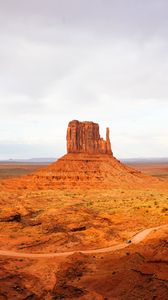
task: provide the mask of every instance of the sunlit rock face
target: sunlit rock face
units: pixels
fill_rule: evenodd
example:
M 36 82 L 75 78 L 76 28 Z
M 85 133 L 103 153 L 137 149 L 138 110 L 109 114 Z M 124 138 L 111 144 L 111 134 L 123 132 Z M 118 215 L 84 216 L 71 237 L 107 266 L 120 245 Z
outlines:
M 76 120 L 72 120 L 74 121 L 69 122 L 67 132 L 67 153 L 78 153 L 99 154 L 105 154 L 112 155 L 111 145 L 109 135 L 109 128 L 106 129 L 106 140 L 100 137 L 99 129 L 99 125 L 97 123 L 85 121 L 84 122 L 80 122 Z
M 18 183 L 20 187 L 40 189 L 73 188 L 81 189 L 90 188 L 127 188 L 134 188 L 154 186 L 158 183 L 158 179 L 143 174 L 123 164 L 118 160 L 114 156 L 111 149 L 111 145 L 109 135 L 109 128 L 106 129 L 106 140 L 100 137 L 99 128 L 99 124 L 92 122 L 81 122 L 74 120 L 69 122 L 67 130 L 67 153 L 51 164 L 29 175 L 19 178 Z

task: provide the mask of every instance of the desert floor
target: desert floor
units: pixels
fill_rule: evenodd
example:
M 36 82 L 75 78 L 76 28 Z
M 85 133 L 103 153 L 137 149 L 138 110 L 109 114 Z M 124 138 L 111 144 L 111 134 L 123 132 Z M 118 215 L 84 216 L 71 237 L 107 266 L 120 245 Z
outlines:
M 168 224 L 168 164 L 136 164 L 130 166 L 159 178 L 165 183 L 165 188 L 157 187 L 137 189 L 87 189 L 20 189 L 14 185 L 8 184 L 8 179 L 30 173 L 43 165 L 27 164 L 0 164 L 0 250 L 37 254 L 41 253 L 45 254 L 49 253 L 73 251 L 71 255 L 64 256 L 31 258 L 6 256 L 0 255 L 0 300 L 5 299 L 92 299 L 109 299 L 122 300 L 142 299 L 151 300 L 157 299 L 164 300 L 168 299 L 168 230 L 166 226 L 152 232 L 137 244 L 132 243 L 127 244 L 128 240 L 132 240 L 135 234 L 145 229 Z M 81 253 L 81 251 L 110 247 L 114 247 L 121 244 L 128 246 L 121 249 L 98 253 Z

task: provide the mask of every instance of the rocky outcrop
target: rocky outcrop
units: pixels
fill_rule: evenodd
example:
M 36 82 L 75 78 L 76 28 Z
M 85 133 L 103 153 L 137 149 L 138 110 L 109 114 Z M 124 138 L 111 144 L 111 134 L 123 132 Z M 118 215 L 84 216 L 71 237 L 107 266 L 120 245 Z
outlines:
M 106 129 L 106 140 L 100 137 L 99 129 L 99 125 L 97 123 L 84 121 L 86 122 L 80 122 L 76 120 L 72 120 L 74 121 L 69 122 L 67 132 L 67 153 L 78 153 L 99 154 L 105 154 L 112 155 L 111 145 L 109 135 L 109 128 Z
M 139 172 L 123 164 L 114 157 L 112 153 L 109 135 L 109 128 L 106 129 L 106 140 L 100 137 L 98 124 L 93 122 L 81 122 L 74 120 L 69 123 L 67 131 L 67 153 L 52 164 L 38 170 L 32 174 L 19 178 L 17 184 L 17 179 L 14 179 L 16 186 L 18 183 L 20 189 L 47 189 L 49 188 L 53 189 L 58 188 L 101 188 L 131 188 L 154 187 L 158 184 L 162 187 L 161 181 L 153 177 L 150 177 Z M 25 219 L 22 216 L 21 222 L 27 224 Z M 5 186 L 0 183 L 0 187 L 2 190 Z M 39 225 L 31 222 L 31 226 Z M 8 187 L 10 186 L 10 182 L 8 181 Z

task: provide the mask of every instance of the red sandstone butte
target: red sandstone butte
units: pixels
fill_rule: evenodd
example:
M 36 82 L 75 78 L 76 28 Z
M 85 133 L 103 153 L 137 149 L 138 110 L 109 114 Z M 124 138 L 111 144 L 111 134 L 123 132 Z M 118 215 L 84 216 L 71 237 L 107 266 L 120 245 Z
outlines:
M 109 128 L 106 129 L 106 140 L 100 137 L 98 124 L 93 122 L 81 122 L 74 120 L 69 123 L 67 131 L 67 154 L 66 154 L 53 163 L 45 167 L 40 169 L 33 173 L 20 178 L 7 181 L 8 186 L 12 185 L 19 186 L 19 188 L 41 189 L 68 188 L 111 188 L 138 188 L 155 186 L 162 183 L 158 179 L 148 176 L 123 164 L 114 157 L 112 153 L 109 135 Z
M 110 140 L 109 135 L 109 128 L 106 128 L 106 140 L 100 137 L 99 129 L 99 125 L 97 123 L 91 122 L 86 121 L 82 122 L 76 120 L 72 120 L 74 121 L 69 122 L 67 132 L 67 153 L 78 153 L 99 154 L 104 154 L 113 155 L 112 153 Z

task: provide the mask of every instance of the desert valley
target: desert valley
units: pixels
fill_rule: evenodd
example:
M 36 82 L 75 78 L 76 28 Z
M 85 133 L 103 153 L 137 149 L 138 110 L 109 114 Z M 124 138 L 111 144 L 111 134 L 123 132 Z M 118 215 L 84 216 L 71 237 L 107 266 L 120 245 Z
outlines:
M 49 165 L 4 163 L 0 165 L 0 300 L 14 299 L 19 300 L 44 300 L 60 299 L 111 300 L 164 300 L 168 299 L 168 164 L 140 164 L 136 163 L 124 164 L 114 157 L 110 140 L 109 127 L 106 131 L 106 140 L 100 137 L 99 124 L 92 122 L 81 122 L 74 120 L 69 123 L 67 130 L 67 154 Z

